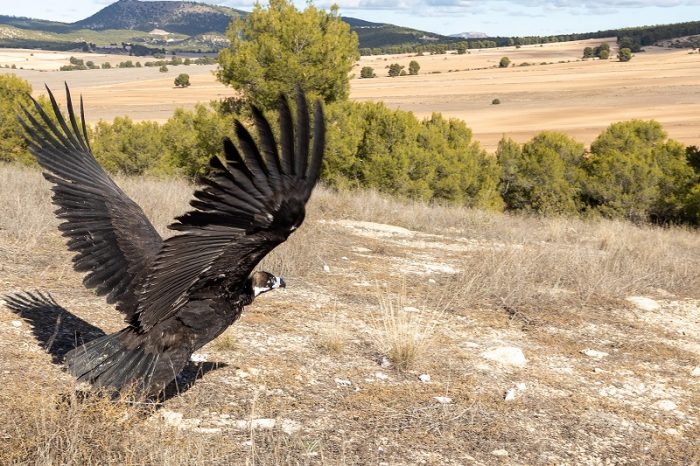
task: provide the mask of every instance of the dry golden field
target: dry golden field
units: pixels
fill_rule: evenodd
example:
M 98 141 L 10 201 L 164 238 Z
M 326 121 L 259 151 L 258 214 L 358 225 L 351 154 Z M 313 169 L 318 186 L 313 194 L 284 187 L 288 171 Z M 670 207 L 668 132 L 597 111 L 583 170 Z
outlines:
M 615 59 L 580 61 L 583 47 L 600 45 L 601 39 L 553 44 L 478 50 L 464 55 L 453 54 L 416 57 L 406 55 L 363 57 L 353 71 L 357 77 L 362 66 L 372 66 L 379 77 L 365 80 L 355 78 L 351 79 L 351 99 L 365 101 L 384 101 L 389 107 L 412 111 L 421 118 L 436 112 L 465 120 L 484 147 L 492 151 L 501 137 L 507 135 L 522 143 L 541 130 L 562 131 L 588 144 L 606 127 L 613 122 L 635 118 L 659 120 L 671 137 L 689 145 L 700 145 L 700 52 L 649 47 L 626 64 Z M 232 90 L 217 82 L 213 74 L 214 66 L 180 66 L 163 73 L 151 68 L 99 70 L 72 72 L 17 70 L 12 71 L 29 80 L 37 93 L 43 92 L 43 83 L 55 88 L 66 81 L 86 98 L 88 120 L 95 121 L 125 114 L 137 120 L 166 120 L 177 106 L 191 108 L 194 104 L 232 95 Z M 67 62 L 70 55 L 26 50 L 2 50 L 0 54 L 0 66 L 13 63 L 27 68 L 54 69 Z M 414 58 L 421 66 L 420 75 L 389 78 L 385 67 L 396 62 L 406 66 Z M 80 58 L 117 63 L 128 59 L 144 61 L 148 59 L 123 56 L 97 56 L 90 54 L 73 54 Z M 174 89 L 173 78 L 182 71 L 191 75 L 193 85 L 186 89 Z M 507 69 L 496 69 L 501 56 L 508 56 L 515 66 Z M 617 52 L 614 40 L 610 39 L 613 55 Z M 491 105 L 493 98 L 500 99 L 501 105 Z M 533 66 L 519 66 L 526 62 Z
M 523 217 L 395 201 L 370 192 L 339 193 L 317 188 L 304 226 L 266 260 L 263 268 L 284 276 L 289 287 L 260 297 L 234 326 L 200 351 L 188 371 L 202 377 L 159 405 L 142 405 L 75 394 L 75 383 L 38 344 L 36 333 L 73 341 L 75 330 L 95 326 L 110 333 L 125 325 L 115 310 L 83 287 L 56 228 L 47 184 L 36 170 L 5 165 L 0 170 L 0 294 L 37 289 L 49 292 L 75 316 L 58 321 L 52 311 L 24 319 L 0 304 L 0 465 L 263 465 L 272 464 L 385 465 L 614 464 L 691 465 L 700 462 L 700 261 L 700 237 L 696 231 L 633 225 L 625 222 Z M 118 179 L 163 233 L 169 218 L 185 210 L 192 186 L 182 180 Z

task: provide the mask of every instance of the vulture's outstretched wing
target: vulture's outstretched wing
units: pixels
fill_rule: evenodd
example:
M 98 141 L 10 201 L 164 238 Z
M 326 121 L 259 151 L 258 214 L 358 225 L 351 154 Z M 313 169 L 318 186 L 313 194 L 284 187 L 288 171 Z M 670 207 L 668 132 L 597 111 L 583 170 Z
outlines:
M 151 269 L 140 298 L 137 323 L 143 332 L 176 313 L 196 291 L 218 286 L 224 289 L 241 285 L 261 259 L 290 235 L 303 222 L 306 203 L 319 177 L 325 142 L 325 127 L 322 108 L 319 102 L 315 103 L 313 145 L 310 149 L 310 123 L 306 99 L 299 90 L 296 101 L 297 111 L 295 126 L 287 100 L 281 97 L 279 106 L 280 154 L 269 124 L 260 111 L 253 107 L 253 116 L 258 132 L 258 144 L 240 122 L 235 123 L 239 149 L 228 139 L 224 141 L 226 164 L 215 157 L 210 160 L 212 175 L 203 180 L 204 188 L 195 192 L 191 204 L 195 209 L 178 218 L 170 227 L 181 233 L 166 240 Z
M 43 176 L 53 184 L 53 203 L 59 207 L 54 213 L 64 222 L 58 227 L 68 239 L 68 249 L 77 252 L 73 259 L 75 271 L 87 272 L 83 282 L 87 288 L 95 288 L 97 295 L 107 295 L 107 303 L 118 303 L 117 307 L 129 319 L 135 313 L 138 303 L 134 288 L 144 277 L 144 271 L 162 245 L 162 240 L 139 206 L 132 201 L 112 180 L 104 171 L 95 159 L 89 147 L 82 100 L 80 102 L 80 129 L 76 120 L 69 90 L 66 84 L 66 93 L 69 122 L 64 118 L 51 91 L 47 88 L 55 120 L 33 99 L 39 118 L 35 118 L 27 109 L 23 109 L 25 118 L 18 118 L 26 133 L 29 148 L 45 171 Z

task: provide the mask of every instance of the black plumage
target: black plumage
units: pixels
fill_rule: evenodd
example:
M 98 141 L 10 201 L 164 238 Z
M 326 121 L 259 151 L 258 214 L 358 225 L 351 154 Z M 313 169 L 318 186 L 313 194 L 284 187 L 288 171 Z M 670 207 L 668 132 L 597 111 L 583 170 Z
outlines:
M 225 162 L 214 156 L 210 162 L 210 175 L 202 179 L 203 188 L 195 191 L 190 210 L 170 225 L 179 234 L 163 240 L 138 206 L 119 188 L 97 163 L 89 148 L 82 99 L 80 103 L 80 127 L 75 114 L 67 85 L 68 122 L 63 115 L 52 93 L 48 91 L 55 120 L 34 100 L 39 119 L 26 110 L 20 120 L 26 133 L 30 149 L 45 172 L 44 176 L 53 184 L 53 201 L 58 207 L 56 214 L 63 221 L 59 227 L 74 255 L 74 269 L 85 273 L 84 284 L 117 306 L 129 325 L 119 332 L 93 340 L 69 352 L 65 359 L 68 370 L 80 380 L 117 391 L 132 385 L 143 394 L 156 394 L 175 378 L 195 351 L 220 334 L 239 317 L 243 309 L 260 293 L 285 285 L 283 280 L 266 272 L 252 272 L 260 260 L 288 237 L 304 220 L 305 206 L 319 177 L 325 142 L 325 129 L 322 107 L 318 101 L 314 106 L 313 136 L 306 99 L 301 91 L 297 92 L 295 119 L 286 98 L 280 98 L 279 111 L 280 151 L 270 124 L 259 109 L 253 107 L 252 115 L 257 131 L 257 141 L 239 121 L 235 126 L 237 146 L 228 138 L 223 143 Z

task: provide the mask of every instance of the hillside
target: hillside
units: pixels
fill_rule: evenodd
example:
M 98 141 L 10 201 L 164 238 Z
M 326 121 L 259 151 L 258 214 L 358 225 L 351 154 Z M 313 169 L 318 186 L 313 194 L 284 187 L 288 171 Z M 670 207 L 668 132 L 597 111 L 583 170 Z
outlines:
M 232 19 L 247 12 L 226 7 L 194 2 L 119 0 L 89 17 L 74 23 L 65 23 L 0 15 L 0 47 L 20 47 L 65 50 L 81 46 L 86 42 L 101 47 L 124 41 L 140 43 L 169 50 L 217 49 L 226 43 L 225 32 Z M 416 45 L 441 42 L 453 42 L 457 39 L 423 31 L 382 23 L 377 23 L 349 17 L 342 17 L 359 36 L 360 48 L 378 48 L 401 45 Z M 167 31 L 171 36 L 157 40 L 149 33 L 154 30 Z M 36 34 L 42 34 L 38 40 Z
M 700 235 L 680 228 L 639 227 L 623 222 L 525 217 L 400 202 L 366 192 L 338 193 L 318 188 L 311 201 L 305 224 L 261 266 L 285 277 L 288 288 L 260 297 L 228 331 L 199 351 L 171 397 L 160 404 L 114 403 L 76 393 L 74 381 L 39 344 L 48 340 L 57 345 L 122 328 L 125 324 L 114 308 L 82 286 L 80 274 L 74 272 L 51 206 L 49 186 L 38 171 L 0 164 L 0 200 L 7 214 L 0 217 L 0 294 L 40 288 L 71 312 L 63 316 L 44 308 L 40 314 L 19 316 L 0 304 L 0 439 L 0 464 L 38 465 L 75 464 L 205 465 L 222 464 L 383 464 L 396 465 L 611 464 L 688 465 L 700 462 L 698 387 L 700 376 L 700 289 L 698 278 Z M 117 182 L 136 200 L 160 231 L 185 208 L 193 186 L 181 180 L 121 178 Z
M 143 31 L 147 32 L 156 29 L 193 36 L 199 34 L 213 32 L 224 34 L 233 17 L 248 14 L 242 11 L 220 6 L 209 5 L 202 3 L 190 2 L 123 0 L 119 0 L 87 18 L 72 24 L 71 28 L 82 29 L 89 29 L 98 31 L 126 29 Z

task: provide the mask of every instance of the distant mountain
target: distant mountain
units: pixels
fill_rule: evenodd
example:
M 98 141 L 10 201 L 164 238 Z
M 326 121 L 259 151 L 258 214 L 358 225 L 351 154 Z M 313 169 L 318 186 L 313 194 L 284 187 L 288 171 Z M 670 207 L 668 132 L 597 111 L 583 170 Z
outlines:
M 246 16 L 247 12 L 226 7 L 188 1 L 159 1 L 119 0 L 89 17 L 74 23 L 66 23 L 6 16 L 0 16 L 0 28 L 8 26 L 4 32 L 0 30 L 0 46 L 11 47 L 52 48 L 68 49 L 75 42 L 88 42 L 100 47 L 121 42 L 135 42 L 151 47 L 194 50 L 203 49 L 214 50 L 227 44 L 225 32 L 232 19 L 237 16 Z M 360 48 L 379 48 L 402 45 L 416 45 L 443 42 L 455 42 L 454 38 L 386 23 L 377 23 L 350 17 L 342 17 L 358 35 Z M 147 33 L 155 29 L 172 33 L 168 39 L 155 38 Z M 35 33 L 48 33 L 38 38 Z
M 459 33 L 450 35 L 450 37 L 466 39 L 479 39 L 491 37 L 485 33 L 481 32 L 461 32 L 463 33 Z
M 70 25 L 76 29 L 89 29 L 98 31 L 123 29 L 145 31 L 160 29 L 170 32 L 184 34 L 189 36 L 212 32 L 224 34 L 233 17 L 248 14 L 245 12 L 226 7 L 193 2 L 179 1 L 159 1 L 119 0 L 87 18 Z

